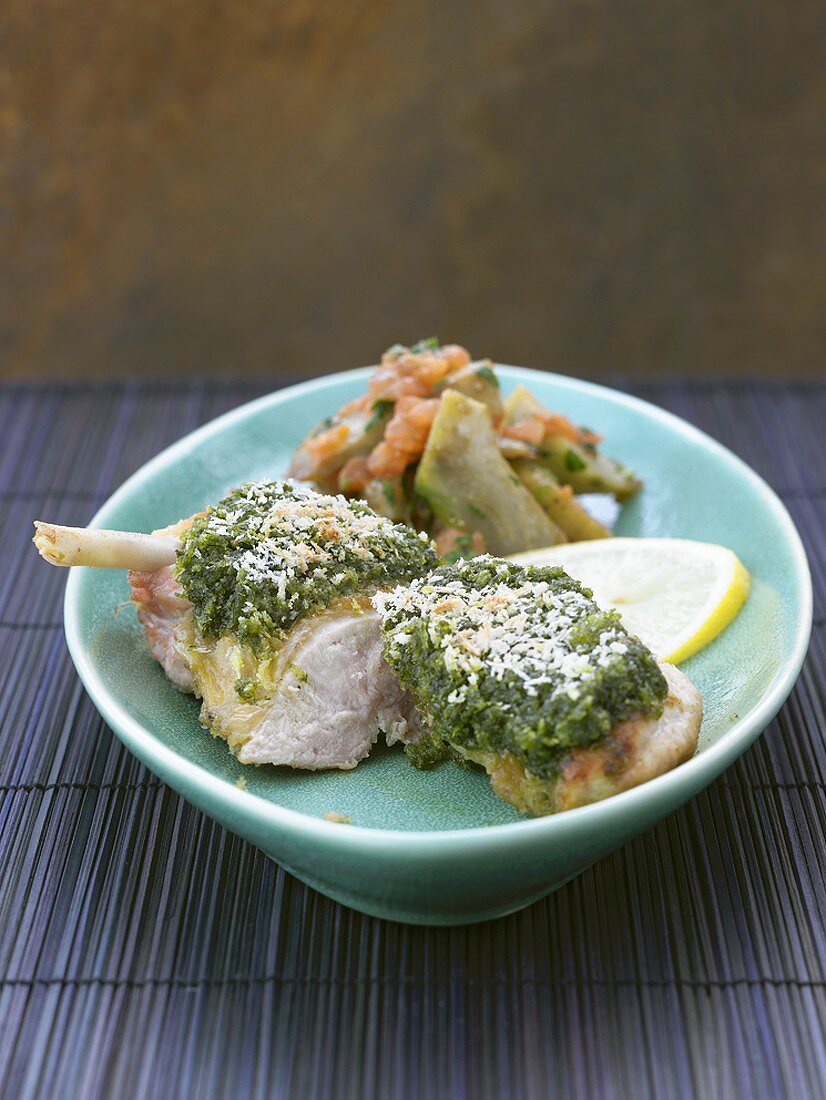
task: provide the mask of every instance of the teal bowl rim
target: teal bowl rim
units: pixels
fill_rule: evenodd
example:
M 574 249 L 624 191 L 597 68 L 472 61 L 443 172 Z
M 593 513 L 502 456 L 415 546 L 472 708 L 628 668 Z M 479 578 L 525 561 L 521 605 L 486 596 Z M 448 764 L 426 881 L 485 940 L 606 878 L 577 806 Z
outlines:
M 235 786 L 168 748 L 110 696 L 82 642 L 79 624 L 79 602 L 84 570 L 70 570 L 64 601 L 64 624 L 68 647 L 80 678 L 97 708 L 129 750 L 167 783 L 184 794 L 196 787 L 211 798 L 211 808 L 225 810 L 223 820 L 231 820 L 239 811 L 263 824 L 313 835 L 351 850 L 422 844 L 442 848 L 471 841 L 490 847 L 505 846 L 519 835 L 565 835 L 587 825 L 597 828 L 634 809 L 659 811 L 665 804 L 674 806 L 712 781 L 761 734 L 790 694 L 805 659 L 812 627 L 813 597 L 811 576 L 804 547 L 790 514 L 772 488 L 738 456 L 698 428 L 647 401 L 595 383 L 528 368 L 499 364 L 513 380 L 550 379 L 563 389 L 605 396 L 625 407 L 639 410 L 663 423 L 691 442 L 699 443 L 752 482 L 786 534 L 802 596 L 793 647 L 781 672 L 752 713 L 738 720 L 718 741 L 675 769 L 607 799 L 554 815 L 495 825 L 443 830 L 396 830 L 330 822 L 280 805 Z M 101 519 L 144 479 L 171 464 L 192 447 L 254 411 L 288 398 L 346 381 L 364 379 L 373 368 L 365 367 L 313 379 L 267 394 L 223 414 L 169 446 L 135 472 L 103 504 L 89 524 L 102 527 Z

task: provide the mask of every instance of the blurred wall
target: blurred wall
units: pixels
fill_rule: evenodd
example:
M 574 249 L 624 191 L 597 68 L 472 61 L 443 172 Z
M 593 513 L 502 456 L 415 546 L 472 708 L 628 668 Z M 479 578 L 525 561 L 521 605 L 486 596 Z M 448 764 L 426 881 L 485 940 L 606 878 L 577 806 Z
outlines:
M 496 358 L 588 376 L 617 372 L 814 374 L 822 371 L 826 344 L 826 7 L 807 0 L 556 0 L 408 0 L 404 2 L 144 0 L 7 0 L 0 14 L 0 187 L 3 234 L 0 256 L 0 360 L 4 374 L 95 375 L 330 371 L 374 360 L 384 346 L 435 332 Z

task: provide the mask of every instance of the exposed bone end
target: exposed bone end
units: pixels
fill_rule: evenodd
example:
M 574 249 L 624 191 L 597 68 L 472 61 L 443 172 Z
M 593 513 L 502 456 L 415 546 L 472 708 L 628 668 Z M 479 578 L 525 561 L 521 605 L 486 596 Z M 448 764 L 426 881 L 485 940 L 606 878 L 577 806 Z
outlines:
M 180 539 L 174 536 L 68 527 L 35 521 L 35 534 L 33 541 L 38 551 L 45 560 L 58 567 L 87 566 L 101 568 L 123 568 L 138 571 L 151 572 L 175 562 Z

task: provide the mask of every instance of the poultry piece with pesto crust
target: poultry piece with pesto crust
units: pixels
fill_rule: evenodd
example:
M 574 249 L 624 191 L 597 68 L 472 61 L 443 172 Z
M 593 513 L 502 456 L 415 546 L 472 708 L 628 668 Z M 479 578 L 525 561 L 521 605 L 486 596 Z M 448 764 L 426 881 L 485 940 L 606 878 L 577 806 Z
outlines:
M 386 660 L 418 705 L 427 732 L 408 750 L 413 759 L 428 765 L 450 752 L 485 767 L 497 794 L 521 810 L 545 815 L 597 801 L 659 775 L 689 758 L 696 749 L 702 713 L 699 692 L 680 670 L 658 661 L 638 639 L 628 634 L 616 613 L 599 610 L 586 589 L 558 568 L 524 567 L 483 555 L 471 561 L 447 565 L 392 591 L 377 593 L 372 600 L 381 618 Z
M 437 555 L 427 537 L 375 515 L 365 504 L 319 494 L 305 486 L 278 481 L 245 485 L 202 514 L 150 535 L 53 528 L 40 524 L 35 541 L 44 556 L 57 564 L 128 565 L 132 596 L 151 651 L 174 685 L 201 698 L 201 722 L 224 739 L 241 763 L 285 765 L 304 769 L 351 768 L 367 755 L 381 732 L 389 743 L 414 739 L 419 735 L 416 707 L 384 661 L 381 635 L 370 597 L 379 589 L 405 581 L 435 565 Z

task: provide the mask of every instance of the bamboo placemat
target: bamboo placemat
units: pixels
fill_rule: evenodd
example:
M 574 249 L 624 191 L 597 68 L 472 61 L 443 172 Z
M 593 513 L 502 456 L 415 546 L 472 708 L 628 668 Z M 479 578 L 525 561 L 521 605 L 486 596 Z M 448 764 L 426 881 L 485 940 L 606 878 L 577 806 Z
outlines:
M 41 567 L 29 542 L 33 516 L 82 523 L 132 470 L 184 432 L 267 388 L 259 383 L 75 386 L 6 385 L 0 404 L 0 962 L 0 1091 L 11 1097 L 134 1097 L 465 1098 L 821 1097 L 826 1094 L 826 900 L 824 840 L 826 829 L 826 384 L 634 384 L 618 384 L 682 415 L 730 446 L 772 483 L 789 506 L 807 545 L 816 589 L 815 627 L 808 662 L 789 702 L 756 745 L 711 788 L 666 820 L 544 901 L 501 921 L 459 929 L 416 929 L 360 916 L 307 889 L 255 850 L 190 807 L 131 758 L 97 715 L 73 672 L 60 627 L 63 574 Z

